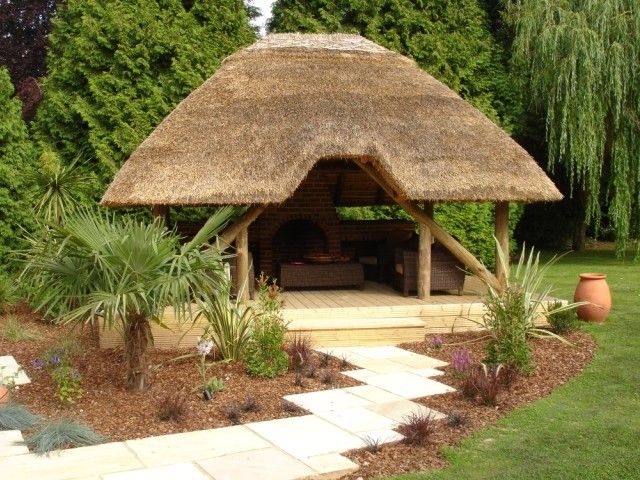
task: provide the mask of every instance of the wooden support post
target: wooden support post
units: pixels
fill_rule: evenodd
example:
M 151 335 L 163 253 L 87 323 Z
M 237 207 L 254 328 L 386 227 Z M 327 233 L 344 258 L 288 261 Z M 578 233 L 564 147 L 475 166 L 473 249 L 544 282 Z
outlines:
M 248 228 L 241 229 L 235 239 L 236 249 L 236 290 L 238 293 L 240 300 L 247 301 L 250 295 L 250 291 L 248 282 L 254 280 L 248 278 L 249 270 L 248 232 Z
M 258 205 L 256 206 L 252 206 L 241 216 L 234 222 L 226 228 L 219 238 L 222 246 L 227 246 L 231 245 L 241 231 L 246 228 L 257 219 L 260 214 L 266 209 L 267 205 Z
M 508 273 L 509 265 L 509 202 L 499 202 L 495 204 L 495 236 L 497 240 L 496 249 L 496 276 L 503 287 L 506 287 L 507 283 L 506 271 Z M 504 258 L 505 264 L 500 263 L 500 252 Z
M 152 205 L 152 214 L 154 221 L 159 220 L 163 222 L 165 226 L 168 226 L 168 222 L 169 208 L 165 205 Z
M 502 284 L 497 279 L 487 268 L 444 229 L 432 219 L 420 208 L 413 202 L 400 195 L 374 167 L 366 161 L 358 159 L 354 161 L 377 182 L 387 193 L 391 198 L 418 222 L 424 222 L 429 228 L 434 238 L 446 248 L 459 260 L 477 276 L 483 281 L 499 291 L 503 290 Z
M 419 224 L 418 270 L 417 287 L 418 299 L 426 299 L 430 298 L 431 282 L 431 253 L 432 239 L 431 232 L 427 224 L 423 222 L 419 222 Z M 433 219 L 433 204 L 428 203 L 424 205 L 424 213 Z

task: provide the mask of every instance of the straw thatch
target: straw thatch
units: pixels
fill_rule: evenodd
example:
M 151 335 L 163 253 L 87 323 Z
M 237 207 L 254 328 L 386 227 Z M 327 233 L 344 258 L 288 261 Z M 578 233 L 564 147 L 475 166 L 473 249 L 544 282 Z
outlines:
M 279 203 L 290 197 L 313 166 L 323 158 L 369 158 L 402 196 L 412 200 L 439 201 L 547 201 L 561 199 L 560 193 L 538 165 L 516 142 L 458 95 L 417 67 L 415 62 L 356 35 L 272 34 L 227 58 L 217 73 L 181 102 L 129 158 L 105 193 L 102 204 L 114 207 L 145 205 L 190 205 Z

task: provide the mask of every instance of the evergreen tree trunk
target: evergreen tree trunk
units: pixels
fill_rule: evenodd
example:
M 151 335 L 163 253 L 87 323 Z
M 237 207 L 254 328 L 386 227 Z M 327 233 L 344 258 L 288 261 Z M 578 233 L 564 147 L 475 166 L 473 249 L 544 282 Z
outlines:
M 128 390 L 135 391 L 145 391 L 149 385 L 149 378 L 147 354 L 147 349 L 152 337 L 150 325 L 148 320 L 144 315 L 136 314 L 131 314 L 129 317 L 129 322 L 126 328 L 124 340 L 125 352 L 125 357 L 127 364 L 127 375 L 126 386 Z

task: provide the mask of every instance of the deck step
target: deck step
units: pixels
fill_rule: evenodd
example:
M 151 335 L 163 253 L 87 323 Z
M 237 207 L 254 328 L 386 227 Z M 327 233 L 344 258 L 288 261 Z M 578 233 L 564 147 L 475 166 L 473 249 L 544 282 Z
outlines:
M 418 317 L 384 317 L 382 318 L 322 318 L 298 320 L 291 321 L 288 325 L 288 330 L 294 334 L 301 334 L 309 336 L 315 347 L 359 346 L 368 345 L 387 345 L 424 340 L 425 330 L 425 321 Z

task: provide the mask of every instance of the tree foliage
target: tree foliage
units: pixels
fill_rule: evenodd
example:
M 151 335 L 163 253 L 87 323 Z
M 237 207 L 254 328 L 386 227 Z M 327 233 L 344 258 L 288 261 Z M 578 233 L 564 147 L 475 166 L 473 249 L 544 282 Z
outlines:
M 548 143 L 548 160 L 551 170 L 559 164 L 568 172 L 571 187 L 585 197 L 585 220 L 599 225 L 602 215 L 606 216 L 615 233 L 618 252 L 623 252 L 630 238 L 638 238 L 640 227 L 640 72 L 640 4 L 635 0 L 524 0 L 511 3 L 515 25 L 514 60 L 523 71 L 525 89 L 531 92 L 530 99 L 546 114 L 546 135 Z
M 66 163 L 82 154 L 83 159 L 106 183 L 129 155 L 177 103 L 213 73 L 227 55 L 254 39 L 254 33 L 248 21 L 244 3 L 239 0 L 196 0 L 190 1 L 168 0 L 69 0 L 60 8 L 52 28 L 48 61 L 49 74 L 44 84 L 45 98 L 38 111 L 35 122 L 37 137 L 58 152 Z
M 508 131 L 512 130 L 519 115 L 519 101 L 516 90 L 510 82 L 504 60 L 507 55 L 500 44 L 494 40 L 489 29 L 489 17 L 478 0 L 315 0 L 308 1 L 289 0 L 277 0 L 273 7 L 273 15 L 268 24 L 269 32 L 342 32 L 357 33 L 388 48 L 414 58 L 419 66 L 460 94 Z
M 0 68 L 0 134 L 0 270 L 11 270 L 10 251 L 21 246 L 22 229 L 30 230 L 33 226 L 33 216 L 32 207 L 33 197 L 31 189 L 23 174 L 33 165 L 35 150 L 33 145 L 29 138 L 27 128 L 21 117 L 22 106 L 20 100 L 13 95 L 14 91 L 7 68 Z
M 6 66 L 9 70 L 16 86 L 26 77 L 39 77 L 44 75 L 46 71 L 47 36 L 50 26 L 50 20 L 56 9 L 56 0 L 0 0 L 0 65 Z

